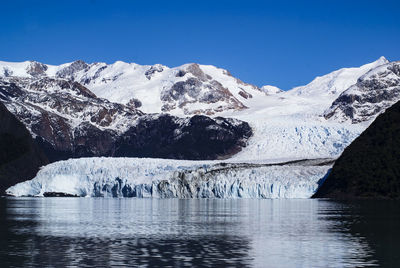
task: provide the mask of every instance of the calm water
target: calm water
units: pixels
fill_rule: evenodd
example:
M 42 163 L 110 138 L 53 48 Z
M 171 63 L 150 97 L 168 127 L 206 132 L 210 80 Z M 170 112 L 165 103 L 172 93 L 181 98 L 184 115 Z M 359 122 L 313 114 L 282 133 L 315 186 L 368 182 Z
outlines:
M 230 267 L 360 267 L 366 266 L 400 267 L 400 203 L 384 201 L 346 203 L 312 200 L 190 200 L 61 198 L 0 198 L 0 267 L 107 267 L 114 266 L 189 267 L 197 266 Z

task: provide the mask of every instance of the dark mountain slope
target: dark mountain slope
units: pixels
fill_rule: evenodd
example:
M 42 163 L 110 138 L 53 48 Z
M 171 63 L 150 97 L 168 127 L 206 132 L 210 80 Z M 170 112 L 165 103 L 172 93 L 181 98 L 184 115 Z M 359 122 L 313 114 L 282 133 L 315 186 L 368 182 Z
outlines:
M 4 105 L 0 102 L 0 195 L 4 194 L 5 189 L 17 183 L 33 178 L 39 169 L 39 167 L 48 163 L 48 161 L 46 157 L 32 139 L 30 133 L 21 122 L 17 120 L 13 114 L 8 111 Z
M 374 122 L 351 144 L 346 148 L 333 167 L 331 172 L 325 181 L 313 197 L 318 198 L 324 197 L 333 198 L 400 198 L 400 102 L 398 102 L 378 116 Z

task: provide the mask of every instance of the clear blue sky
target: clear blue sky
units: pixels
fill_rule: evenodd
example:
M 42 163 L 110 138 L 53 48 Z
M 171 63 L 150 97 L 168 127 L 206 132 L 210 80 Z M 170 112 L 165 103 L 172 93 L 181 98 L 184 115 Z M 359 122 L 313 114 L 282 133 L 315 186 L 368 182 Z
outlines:
M 307 83 L 317 76 L 342 67 L 358 66 L 374 60 L 383 55 L 390 60 L 400 60 L 400 1 L 354 1 L 350 0 L 290 1 L 216 1 L 203 0 L 199 1 L 95 1 L 25 1 L 11 0 L 1 2 L 0 31 L 0 60 L 9 61 L 35 60 L 50 64 L 57 64 L 81 59 L 87 62 L 101 61 L 111 63 L 117 60 L 147 64 L 161 63 L 170 66 L 175 66 L 190 62 L 215 65 L 230 70 L 232 74 L 247 82 L 258 85 L 271 84 L 286 89 Z

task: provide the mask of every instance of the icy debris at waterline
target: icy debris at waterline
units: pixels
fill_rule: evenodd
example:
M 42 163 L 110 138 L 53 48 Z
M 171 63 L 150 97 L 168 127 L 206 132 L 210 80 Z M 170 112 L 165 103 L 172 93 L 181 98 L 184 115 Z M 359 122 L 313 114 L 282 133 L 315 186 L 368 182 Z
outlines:
M 33 196 L 58 195 L 89 197 L 138 197 L 175 198 L 309 198 L 317 189 L 319 180 L 325 175 L 331 166 L 331 162 L 323 162 L 323 160 L 293 162 L 289 164 L 252 164 L 218 163 L 210 161 L 192 161 L 140 158 L 82 158 L 80 159 L 72 159 L 53 163 L 42 168 L 34 179 L 18 184 L 7 189 L 7 194 L 15 196 Z

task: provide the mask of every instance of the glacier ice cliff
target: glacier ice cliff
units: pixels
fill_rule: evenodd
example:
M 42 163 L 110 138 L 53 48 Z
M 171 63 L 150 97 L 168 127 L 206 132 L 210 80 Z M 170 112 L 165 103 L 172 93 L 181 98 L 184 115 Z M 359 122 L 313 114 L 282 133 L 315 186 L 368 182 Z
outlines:
M 138 158 L 82 158 L 56 162 L 42 168 L 34 179 L 20 183 L 7 189 L 7 194 L 15 196 L 38 196 L 61 195 L 85 197 L 125 197 L 186 198 L 309 198 L 316 190 L 320 181 L 331 167 L 332 161 L 326 159 L 310 161 L 297 161 L 280 164 L 259 164 L 231 163 L 211 161 L 196 161 Z

